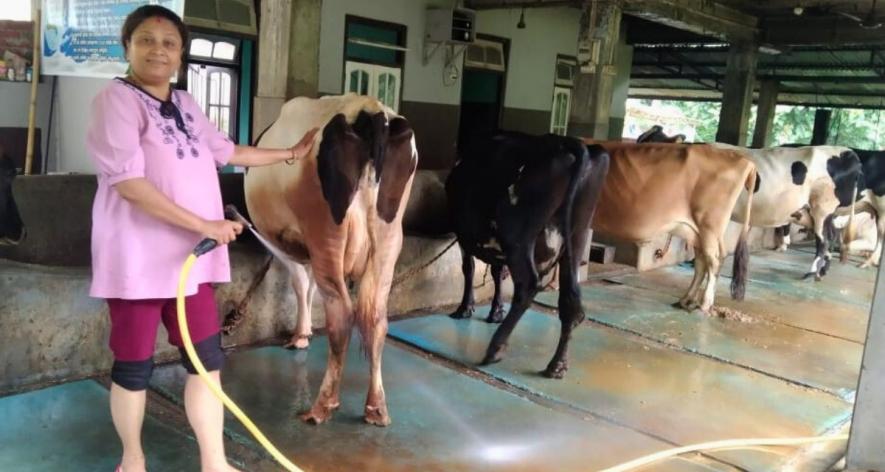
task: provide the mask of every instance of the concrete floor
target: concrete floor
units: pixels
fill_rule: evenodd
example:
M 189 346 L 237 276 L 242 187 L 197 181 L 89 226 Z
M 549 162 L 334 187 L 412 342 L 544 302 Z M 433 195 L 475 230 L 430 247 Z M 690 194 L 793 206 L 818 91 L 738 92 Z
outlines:
M 574 332 L 570 353 L 570 369 L 564 380 L 550 380 L 537 375 L 553 354 L 560 326 L 550 307 L 556 305 L 556 293 L 543 293 L 515 330 L 503 363 L 476 368 L 495 326 L 482 322 L 488 307 L 477 307 L 477 320 L 455 321 L 441 315 L 416 317 L 391 323 L 384 359 L 384 379 L 393 425 L 384 429 L 363 425 L 361 418 L 368 380 L 367 363 L 355 348 L 350 351 L 344 378 L 341 407 L 328 425 L 308 426 L 297 420 L 296 414 L 309 406 L 322 378 L 327 347 L 324 337 L 316 337 L 309 351 L 293 352 L 272 346 L 230 353 L 223 386 L 280 449 L 307 471 L 595 470 L 669 447 L 719 439 L 806 436 L 844 430 L 850 418 L 875 272 L 837 264 L 823 282 L 799 280 L 812 259 L 806 251 L 794 250 L 787 253 L 759 252 L 751 258 L 751 279 L 746 302 L 733 302 L 727 298 L 727 276 L 720 281 L 718 302 L 747 314 L 745 322 L 689 313 L 670 307 L 687 287 L 692 269 L 682 265 L 640 274 L 615 273 L 585 285 L 581 291 L 588 320 Z M 96 381 L 86 381 L 0 398 L 0 470 L 111 470 L 119 451 L 107 411 L 107 390 Z M 669 471 L 772 471 L 781 470 L 824 471 L 841 456 L 845 443 L 810 449 L 770 448 L 710 452 L 667 461 L 642 470 Z M 149 418 L 145 438 L 151 470 L 196 470 L 196 446 L 183 422 Z M 227 421 L 229 452 L 247 470 L 276 470 L 245 430 L 232 418 Z M 155 371 L 151 401 L 180 412 L 183 369 L 169 365 Z

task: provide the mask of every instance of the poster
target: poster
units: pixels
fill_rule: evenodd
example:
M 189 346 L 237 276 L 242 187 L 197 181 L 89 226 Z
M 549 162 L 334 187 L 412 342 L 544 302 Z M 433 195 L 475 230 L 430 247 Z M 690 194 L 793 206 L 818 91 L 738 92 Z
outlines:
M 135 9 L 146 4 L 157 4 L 175 11 L 180 17 L 183 13 L 184 0 L 43 0 L 42 31 L 42 73 L 48 75 L 57 75 L 110 78 L 125 75 L 127 67 L 120 39 L 121 29 L 127 15 Z

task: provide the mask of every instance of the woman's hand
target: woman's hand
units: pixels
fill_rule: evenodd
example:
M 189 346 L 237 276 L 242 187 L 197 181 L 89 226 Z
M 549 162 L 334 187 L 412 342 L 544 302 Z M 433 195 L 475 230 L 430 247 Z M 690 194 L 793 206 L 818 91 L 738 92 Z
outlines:
M 220 245 L 228 244 L 236 239 L 237 235 L 242 234 L 243 226 L 241 223 L 227 220 L 216 220 L 212 221 L 204 221 L 202 230 L 200 231 L 204 236 L 215 240 Z
M 313 128 L 305 134 L 297 144 L 290 148 L 291 155 L 286 161 L 290 161 L 294 159 L 299 159 L 309 154 L 314 144 L 314 138 L 320 129 L 321 128 Z

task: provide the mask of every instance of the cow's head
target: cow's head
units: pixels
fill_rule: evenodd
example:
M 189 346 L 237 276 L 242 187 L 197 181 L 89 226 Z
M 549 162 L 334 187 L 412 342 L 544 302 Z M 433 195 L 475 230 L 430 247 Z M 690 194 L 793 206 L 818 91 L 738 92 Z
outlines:
M 384 112 L 370 114 L 362 110 L 352 124 L 347 122 L 345 115 L 337 114 L 326 124 L 317 157 L 318 171 L 324 197 L 329 204 L 335 223 L 341 224 L 352 201 L 361 177 L 368 163 L 372 161 L 375 172 L 375 181 L 379 184 L 378 211 L 384 220 L 390 222 L 395 216 L 405 187 L 418 162 L 412 146 L 412 130 L 407 121 L 399 116 L 389 121 Z
M 663 132 L 663 128 L 658 125 L 654 125 L 652 128 L 645 132 L 636 139 L 636 143 L 683 143 L 686 139 L 685 135 L 681 134 L 677 134 L 673 136 L 668 136 Z
M 858 199 L 860 198 L 862 191 L 866 188 L 863 170 L 861 162 L 857 154 L 852 151 L 846 151 L 837 156 L 832 156 L 827 162 L 827 169 L 829 174 L 833 180 L 835 187 L 835 194 L 839 202 L 840 206 L 847 206 L 851 204 L 856 189 Z

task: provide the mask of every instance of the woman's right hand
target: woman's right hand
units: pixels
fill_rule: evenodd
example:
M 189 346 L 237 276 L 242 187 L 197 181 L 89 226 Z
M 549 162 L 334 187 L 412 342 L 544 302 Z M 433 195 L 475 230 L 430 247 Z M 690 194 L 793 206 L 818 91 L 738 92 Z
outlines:
M 203 236 L 213 239 L 220 245 L 228 244 L 236 239 L 237 235 L 241 234 L 243 230 L 243 226 L 241 223 L 227 220 L 204 221 L 202 232 Z

